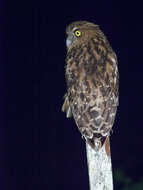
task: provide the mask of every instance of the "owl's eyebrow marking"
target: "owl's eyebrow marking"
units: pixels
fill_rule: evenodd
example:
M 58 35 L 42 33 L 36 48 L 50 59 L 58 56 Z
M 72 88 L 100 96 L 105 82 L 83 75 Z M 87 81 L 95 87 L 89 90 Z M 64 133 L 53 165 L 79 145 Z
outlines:
M 74 32 L 79 29 L 76 27 L 75 27 L 71 30 Z

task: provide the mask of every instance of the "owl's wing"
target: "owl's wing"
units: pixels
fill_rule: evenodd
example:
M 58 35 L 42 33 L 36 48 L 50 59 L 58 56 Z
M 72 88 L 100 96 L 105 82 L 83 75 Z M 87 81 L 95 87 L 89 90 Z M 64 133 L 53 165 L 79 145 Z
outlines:
M 69 104 L 69 100 L 67 94 L 67 92 L 64 96 L 64 102 L 62 107 L 62 111 L 65 112 L 66 112 L 66 117 L 68 118 L 72 117 L 72 112 Z
M 106 139 L 106 137 L 110 135 L 110 131 L 113 125 L 116 113 L 118 103 L 118 99 L 112 89 L 108 86 L 101 85 L 96 88 L 92 88 L 89 94 L 89 91 L 84 91 L 84 93 L 79 91 L 77 95 L 72 104 L 72 112 L 77 125 L 81 133 L 93 148 L 95 148 L 95 143 L 99 145 L 99 148 L 103 145 Z

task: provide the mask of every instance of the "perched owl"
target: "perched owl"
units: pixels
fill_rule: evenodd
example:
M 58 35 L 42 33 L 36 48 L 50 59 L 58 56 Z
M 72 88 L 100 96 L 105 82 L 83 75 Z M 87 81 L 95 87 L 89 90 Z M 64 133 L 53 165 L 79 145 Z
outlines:
M 66 43 L 67 47 L 66 68 L 65 66 L 66 72 L 65 73 L 67 85 L 67 92 L 64 97 L 65 99 L 62 109 L 62 111 L 66 112 L 68 118 L 69 117 L 73 116 L 77 126 L 82 135 L 91 146 L 93 149 L 98 150 L 102 147 L 107 137 L 109 137 L 111 129 L 113 125 L 115 117 L 118 104 L 118 80 L 119 78 L 117 64 L 117 58 L 107 39 L 103 33 L 100 29 L 98 25 L 85 21 L 78 21 L 72 23 L 66 28 L 67 38 Z

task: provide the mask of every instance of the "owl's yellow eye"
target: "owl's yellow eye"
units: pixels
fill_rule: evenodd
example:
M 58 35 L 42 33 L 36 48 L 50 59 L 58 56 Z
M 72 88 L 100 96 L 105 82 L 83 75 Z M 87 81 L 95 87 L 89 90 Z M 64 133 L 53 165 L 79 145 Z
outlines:
M 77 30 L 75 32 L 75 36 L 80 37 L 81 35 L 81 31 Z

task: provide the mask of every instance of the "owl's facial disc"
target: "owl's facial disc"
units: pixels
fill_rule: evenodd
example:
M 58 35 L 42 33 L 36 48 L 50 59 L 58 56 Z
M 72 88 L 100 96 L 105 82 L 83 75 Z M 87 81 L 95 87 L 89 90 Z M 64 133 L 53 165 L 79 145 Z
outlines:
M 75 27 L 76 28 L 72 28 L 74 29 L 70 32 L 67 32 L 68 36 L 66 42 L 67 48 L 69 48 L 71 44 L 79 38 L 81 37 L 82 33 L 80 30 Z
M 69 34 L 66 40 L 66 46 L 68 47 L 72 44 L 74 36 L 72 33 L 70 34 Z

